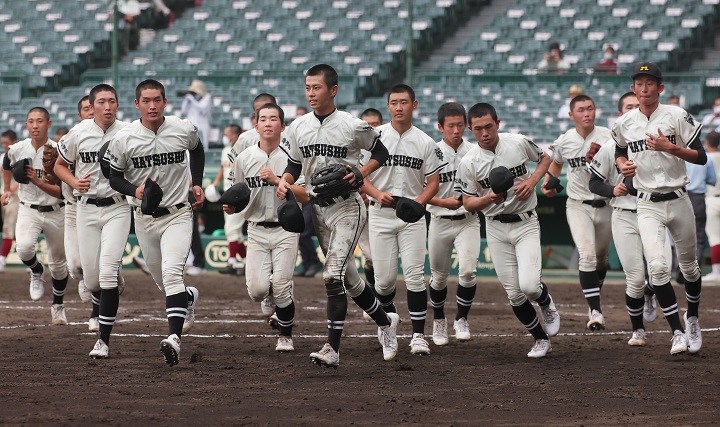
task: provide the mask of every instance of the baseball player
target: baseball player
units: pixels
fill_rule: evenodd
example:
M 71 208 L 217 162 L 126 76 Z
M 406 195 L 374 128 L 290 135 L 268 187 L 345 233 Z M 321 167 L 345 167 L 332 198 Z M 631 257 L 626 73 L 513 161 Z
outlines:
M 12 194 L 8 200 L 8 205 L 1 205 L 2 220 L 3 224 L 2 229 L 2 242 L 0 252 L 0 271 L 4 271 L 6 264 L 6 259 L 10 252 L 15 236 L 15 227 L 17 219 L 19 205 L 18 190 L 18 183 L 11 179 L 11 185 L 8 189 Z M 0 158 L 0 162 L 3 162 L 6 155 L 10 147 L 18 141 L 17 134 L 11 130 L 6 130 L 0 137 L 4 152 Z M 5 193 L 4 180 L 0 184 L 0 194 Z
M 720 281 L 720 182 L 713 186 L 707 186 L 706 199 L 707 220 L 705 229 L 710 247 L 712 269 L 711 273 L 703 277 L 703 281 Z M 706 144 L 707 156 L 713 161 L 714 165 L 720 166 L 720 132 L 712 131 L 705 136 Z
M 73 189 L 73 194 L 76 201 L 76 219 L 75 240 L 84 242 L 78 247 L 84 281 L 87 288 L 95 294 L 99 292 L 99 302 L 98 323 L 99 337 L 89 355 L 93 358 L 109 358 L 109 339 L 116 318 L 119 302 L 118 280 L 122 263 L 122 257 L 131 225 L 131 211 L 126 198 L 111 188 L 108 180 L 101 172 L 99 153 L 102 146 L 112 140 L 117 133 L 129 124 L 115 120 L 118 107 L 117 94 L 112 86 L 102 83 L 90 89 L 89 100 L 93 107 L 94 117 L 90 120 L 83 120 L 58 142 L 59 158 L 56 162 L 55 169 L 57 176 Z M 69 169 L 70 165 L 75 165 L 74 172 Z M 66 237 L 70 233 L 66 227 Z
M 366 165 L 355 169 L 344 178 L 356 183 L 358 172 L 364 177 L 378 168 L 388 158 L 388 153 L 375 130 L 363 121 L 336 109 L 334 99 L 338 89 L 338 74 L 330 65 L 318 64 L 307 70 L 305 81 L 306 98 L 313 112 L 296 119 L 286 130 L 280 146 L 288 156 L 287 166 L 278 185 L 277 194 L 283 200 L 290 185 L 302 175 L 312 177 L 315 172 L 325 167 L 338 164 L 355 166 L 358 162 L 361 148 L 373 153 Z M 310 354 L 311 360 L 317 365 L 335 367 L 339 366 L 339 347 L 347 309 L 346 292 L 365 311 L 371 316 L 378 326 L 378 338 L 383 347 L 384 360 L 392 360 L 397 352 L 397 341 L 396 332 L 400 317 L 394 313 L 386 314 L 375 297 L 371 288 L 360 278 L 352 258 L 361 230 L 366 219 L 366 210 L 360 196 L 355 191 L 333 200 L 320 201 L 314 198 L 313 219 L 321 247 L 326 257 L 323 274 L 328 298 L 327 306 L 328 328 L 327 343 L 318 351 Z M 314 195 L 311 180 L 306 179 L 306 193 Z
M 550 147 L 553 161 L 549 169 L 550 174 L 556 177 L 560 175 L 564 163 L 568 163 L 569 169 L 567 175 L 568 180 L 566 214 L 572 237 L 579 254 L 579 274 L 580 284 L 589 307 L 589 319 L 586 327 L 593 331 L 605 329 L 605 323 L 600 301 L 602 285 L 607 272 L 608 256 L 611 240 L 611 210 L 607 199 L 592 193 L 589 189 L 590 174 L 587 163 L 586 154 L 593 142 L 600 144 L 610 139 L 610 132 L 607 128 L 595 125 L 595 103 L 588 95 L 579 95 L 571 100 L 569 117 L 573 120 L 575 127 L 559 137 Z M 548 197 L 553 197 L 558 192 L 554 189 L 545 188 L 550 176 L 546 176 L 542 188 L 543 193 Z
M 135 104 L 142 117 L 117 133 L 108 147 L 105 158 L 111 163 L 110 184 L 112 189 L 130 197 L 129 202 L 133 208 L 137 238 L 156 285 L 166 294 L 166 312 L 168 320 L 168 337 L 162 340 L 160 349 L 167 364 L 173 366 L 179 362 L 181 334 L 192 325 L 198 298 L 198 289 L 185 286 L 183 272 L 192 234 L 192 209 L 200 209 L 204 201 L 204 193 L 201 187 L 204 165 L 204 149 L 198 138 L 197 129 L 191 122 L 172 116 L 163 116 L 167 103 L 164 86 L 156 80 L 146 80 L 137 85 Z M 152 194 L 158 185 L 162 193 L 158 207 L 143 212 L 141 208 L 148 183 Z M 191 206 L 187 201 L 187 185 L 188 163 L 193 185 L 192 189 L 196 202 Z M 153 203 L 152 196 L 146 204 Z
M 462 194 L 464 208 L 469 212 L 482 211 L 485 216 L 487 241 L 494 267 L 507 295 L 515 315 L 536 340 L 527 356 L 533 358 L 545 357 L 551 350 L 550 338 L 559 332 L 560 318 L 546 284 L 541 281 L 541 265 L 540 228 L 535 208 L 537 201 L 535 187 L 548 170 L 551 160 L 541 149 L 526 137 L 520 134 L 498 133 L 500 121 L 493 106 L 484 102 L 472 106 L 468 112 L 469 128 L 479 144 L 469 151 L 461 161 L 457 173 L 457 184 Z M 490 178 L 495 168 L 503 166 L 509 177 L 509 189 L 503 194 L 492 190 Z M 545 327 L 540 324 L 536 311 L 530 300 L 538 302 Z M 530 174 L 527 165 L 529 161 L 538 162 L 534 172 Z
M 399 83 L 389 90 L 387 105 L 391 116 L 391 122 L 377 128 L 390 155 L 381 168 L 370 174 L 363 188 L 371 200 L 369 210 L 370 245 L 375 268 L 375 288 L 378 299 L 386 311 L 397 312 L 393 302 L 396 290 L 398 255 L 401 259 L 407 292 L 407 302 L 412 325 L 411 354 L 427 355 L 431 352 L 424 337 L 425 321 L 427 309 L 427 294 L 424 274 L 426 235 L 425 221 L 407 223 L 397 217 L 392 207 L 395 203 L 393 196 L 403 196 L 414 200 L 423 206 L 437 193 L 439 186 L 439 172 L 447 163 L 441 151 L 430 137 L 412 124 L 412 114 L 418 105 L 413 88 Z
M 279 176 L 287 165 L 287 155 L 279 148 L 281 133 L 285 128 L 283 110 L 275 104 L 266 104 L 258 110 L 256 129 L 260 137 L 259 144 L 248 147 L 236 159 L 232 167 L 232 183 L 245 182 L 251 192 L 250 201 L 243 214 L 248 222 L 248 255 L 246 271 L 246 284 L 252 301 L 261 301 L 269 296 L 271 286 L 276 307 L 275 312 L 280 335 L 275 349 L 280 352 L 293 351 L 292 328 L 294 322 L 295 306 L 292 293 L 293 275 L 298 249 L 298 234 L 284 230 L 278 221 L 277 209 L 281 202 L 276 195 L 276 187 L 280 180 Z M 309 200 L 302 187 L 294 186 L 300 199 Z M 223 205 L 224 211 L 229 214 L 236 213 L 233 206 Z
M 455 248 L 458 259 L 458 283 L 456 295 L 457 311 L 454 323 L 455 338 L 460 341 L 468 341 L 471 337 L 467 319 L 476 291 L 476 271 L 480 248 L 480 222 L 476 213 L 466 211 L 455 189 L 456 175 L 461 159 L 476 145 L 462 139 L 466 124 L 466 109 L 460 103 L 451 102 L 442 105 L 438 111 L 438 128 L 444 137 L 436 143 L 448 165 L 439 173 L 439 189 L 437 195 L 429 201 L 427 209 L 431 214 L 428 236 L 428 247 L 430 266 L 432 274 L 429 287 L 430 302 L 433 309 L 433 342 L 437 345 L 446 345 L 448 341 L 447 323 L 444 310 L 447 293 L 447 283 L 453 248 Z
M 707 157 L 700 138 L 701 124 L 681 107 L 659 104 L 659 95 L 664 90 L 661 71 L 655 63 L 643 62 L 633 67 L 632 88 L 640 103 L 640 107 L 620 117 L 613 127 L 612 135 L 616 143 L 616 163 L 625 178 L 633 178 L 633 183 L 638 192 L 637 208 L 638 224 L 644 251 L 656 296 L 673 333 L 671 341 L 671 354 L 700 351 L 702 340 L 698 317 L 701 287 L 701 276 L 696 257 L 696 238 L 694 221 L 687 221 L 687 214 L 693 211 L 685 187 L 688 182 L 685 161 L 705 165 Z M 685 331 L 679 319 L 676 298 L 670 282 L 670 260 L 665 256 L 663 248 L 667 237 L 667 229 L 671 233 L 676 245 L 680 268 L 685 282 L 686 297 L 688 306 L 685 315 Z
M 0 201 L 4 205 L 8 204 L 13 194 L 10 190 L 11 186 L 12 169 L 15 164 L 29 158 L 31 163 L 25 167 L 25 173 L 28 183 L 19 183 L 18 195 L 20 200 L 16 230 L 22 230 L 22 234 L 16 232 L 16 251 L 20 259 L 31 270 L 30 287 L 31 300 L 39 300 L 44 295 L 44 267 L 37 259 L 35 248 L 40 232 L 44 234 L 48 251 L 47 260 L 52 279 L 53 299 L 51 310 L 52 324 L 60 325 L 67 324 L 67 320 L 63 301 L 68 279 L 68 274 L 64 248 L 64 206 L 60 186 L 45 181 L 42 172 L 44 146 L 56 147 L 56 142 L 48 138 L 48 132 L 52 124 L 47 110 L 41 107 L 34 107 L 29 110 L 26 125 L 31 137 L 11 146 L 3 161 L 5 191 Z

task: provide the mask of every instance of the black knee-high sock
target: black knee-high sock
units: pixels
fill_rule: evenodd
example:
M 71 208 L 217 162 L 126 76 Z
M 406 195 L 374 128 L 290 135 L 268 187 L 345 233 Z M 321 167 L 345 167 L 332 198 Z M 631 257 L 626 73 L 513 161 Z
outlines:
M 390 312 L 394 313 L 398 312 L 394 304 L 394 297 L 396 294 L 396 289 L 393 289 L 389 295 L 383 295 L 376 293 L 377 298 L 381 306 L 386 313 L 390 313 Z
M 445 319 L 444 305 L 446 300 L 447 294 L 447 287 L 440 290 L 436 290 L 430 285 L 429 290 L 430 303 L 433 310 L 433 316 L 435 320 Z
M 634 298 L 626 294 L 625 297 L 626 303 L 626 307 L 628 314 L 630 318 L 633 331 L 640 329 L 644 329 L 643 318 L 644 298 Z
M 42 264 L 38 262 L 37 257 L 38 256 L 34 255 L 33 256 L 30 260 L 26 261 L 25 260 L 21 260 L 24 264 L 30 268 L 33 273 L 38 274 L 42 273 L 44 272 L 44 268 Z
M 661 286 L 654 286 L 655 294 L 658 301 L 663 311 L 663 313 L 672 331 L 679 330 L 684 332 L 684 328 L 682 326 L 679 318 L 676 297 L 674 291 L 670 282 L 668 282 Z
M 91 298 L 92 304 L 92 308 L 90 317 L 92 318 L 96 318 L 99 316 L 101 300 L 101 294 L 102 290 L 100 291 L 92 292 L 92 296 Z
M 407 290 L 407 298 L 408 310 L 410 315 L 413 333 L 417 333 L 424 334 L 425 323 L 427 311 L 427 291 L 415 292 Z
M 373 319 L 378 326 L 386 326 L 391 323 L 374 294 L 371 287 L 365 284 L 364 288 L 360 295 L 353 298 L 354 302 Z
M 369 284 L 374 287 L 375 282 L 374 271 L 374 267 L 371 265 L 365 267 L 365 273 L 366 279 Z M 374 288 L 370 288 L 372 289 L 370 290 L 374 292 Z
M 698 312 L 700 300 L 701 286 L 701 282 L 702 280 L 700 276 L 696 281 L 692 282 L 685 280 L 685 288 L 687 304 L 687 317 L 698 317 Z
M 648 296 L 652 296 L 656 294 L 655 293 L 653 285 L 648 281 L 647 281 L 645 286 L 644 289 L 644 295 Z
M 602 290 L 607 273 L 607 269 L 608 268 L 604 267 L 602 268 L 597 270 L 598 279 L 598 283 L 601 290 Z
M 580 271 L 579 274 L 580 284 L 587 302 L 588 306 L 592 309 L 602 312 L 600 302 L 600 288 L 597 271 L 587 272 Z
M 525 327 L 536 340 L 541 339 L 549 339 L 540 322 L 534 307 L 530 301 L 526 300 L 521 306 L 511 306 L 516 316 Z
M 118 287 L 108 289 L 103 289 L 100 291 L 101 295 L 100 300 L 99 327 L 99 338 L 108 344 L 117 313 L 119 304 L 119 296 Z
M 540 296 L 535 300 L 540 306 L 545 307 L 549 305 L 552 300 L 552 299 L 549 294 L 549 290 L 547 286 L 544 282 L 540 282 L 542 290 Z
M 53 300 L 53 304 L 63 304 L 64 295 L 68 280 L 67 274 L 64 279 L 58 279 L 52 278 Z
M 183 324 L 187 314 L 188 300 L 187 292 L 182 292 L 177 294 L 166 296 L 166 313 L 168 321 L 168 335 L 176 334 L 179 338 L 181 336 Z
M 278 320 L 278 324 L 279 332 L 281 336 L 292 337 L 292 329 L 294 322 L 295 309 L 295 305 L 292 300 L 291 303 L 286 307 L 276 307 L 276 313 Z
M 340 295 L 328 296 L 327 308 L 328 328 L 328 337 L 327 341 L 336 352 L 339 351 L 339 347 L 347 311 L 347 298 L 344 293 Z
M 470 310 L 476 293 L 477 286 L 465 287 L 458 285 L 456 295 L 457 311 L 455 321 L 463 318 L 467 319 Z

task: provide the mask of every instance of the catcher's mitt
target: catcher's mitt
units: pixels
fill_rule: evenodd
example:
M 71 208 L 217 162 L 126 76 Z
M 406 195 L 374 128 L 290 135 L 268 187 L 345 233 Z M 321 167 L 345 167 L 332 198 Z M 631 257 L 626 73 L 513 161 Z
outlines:
M 355 191 L 363 185 L 363 175 L 357 167 L 341 164 L 336 164 L 324 168 L 318 171 L 312 176 L 311 181 L 315 198 L 321 201 L 327 202 Z M 355 178 L 352 183 L 348 180 L 342 179 L 349 173 L 354 174 Z
M 45 144 L 43 150 L 43 162 L 42 179 L 46 182 L 53 185 L 57 185 L 59 181 L 57 177 L 54 172 L 54 168 L 56 160 L 58 156 L 58 152 L 56 147 L 51 144 Z

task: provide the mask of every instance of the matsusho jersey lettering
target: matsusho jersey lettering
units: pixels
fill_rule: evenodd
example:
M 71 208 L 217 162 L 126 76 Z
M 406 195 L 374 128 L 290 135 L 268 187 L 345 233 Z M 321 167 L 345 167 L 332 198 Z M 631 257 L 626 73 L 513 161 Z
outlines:
M 443 140 L 437 141 L 437 147 L 442 151 L 443 157 L 447 164 L 439 173 L 439 189 L 435 197 L 444 199 L 452 197 L 457 197 L 461 194 L 456 190 L 456 176 L 458 168 L 463 157 L 476 145 L 463 139 L 457 151 L 456 151 Z M 453 216 L 468 213 L 462 206 L 455 210 L 445 208 L 428 204 L 427 209 L 430 213 L 439 216 Z
M 276 186 L 270 184 L 264 180 L 260 179 L 260 173 L 262 168 L 270 168 L 276 176 L 281 176 L 287 165 L 287 156 L 281 149 L 277 148 L 269 155 L 257 145 L 253 145 L 242 152 L 233 165 L 234 183 L 245 182 L 250 189 L 251 193 L 250 201 L 244 212 L 245 219 L 251 222 L 278 222 L 277 209 L 284 201 L 277 198 L 276 193 Z
M 622 182 L 624 178 L 621 173 L 615 162 L 615 144 L 614 140 L 610 139 L 603 144 L 594 157 L 591 163 L 590 168 L 591 172 L 602 178 L 608 184 L 615 186 Z M 637 197 L 628 194 L 624 196 L 611 198 L 609 203 L 613 207 L 622 209 L 633 210 L 637 210 Z
M 610 130 L 604 127 L 599 126 L 595 126 L 593 130 L 586 138 L 582 138 L 575 129 L 570 129 L 558 138 L 549 148 L 552 153 L 553 161 L 559 164 L 568 163 L 567 178 L 568 181 L 567 190 L 568 197 L 577 200 L 605 200 L 605 199 L 589 191 L 589 185 L 590 173 L 585 158 L 592 142 L 600 144 L 610 139 Z
M 628 157 L 637 167 L 634 182 L 637 189 L 649 192 L 670 192 L 685 186 L 689 181 L 684 160 L 665 152 L 648 150 L 645 144 L 646 133 L 657 135 L 659 128 L 672 144 L 685 148 L 699 135 L 703 125 L 694 119 L 690 114 L 680 107 L 660 104 L 649 118 L 638 109 L 627 112 L 616 121 L 611 134 L 619 148 L 628 148 Z
M 35 170 L 37 178 L 42 179 L 43 161 L 43 146 L 36 150 L 32 144 L 32 140 L 29 138 L 11 145 L 7 153 L 10 164 L 13 165 L 18 161 L 27 158 L 32 159 L 32 166 Z M 19 184 L 18 195 L 20 200 L 26 204 L 53 205 L 63 201 L 46 193 L 34 184 L 30 183 L 28 184 Z M 49 138 L 47 142 L 57 147 L 57 143 Z
M 365 122 L 346 112 L 335 110 L 320 123 L 314 113 L 307 114 L 298 118 L 287 128 L 282 137 L 280 147 L 287 155 L 290 161 L 302 165 L 302 175 L 310 177 L 317 171 L 328 166 L 340 164 L 358 165 L 361 149 L 372 151 L 380 135 Z M 310 189 L 310 178 L 305 185 Z
M 164 192 L 160 207 L 167 207 L 187 202 L 189 179 L 187 150 L 193 150 L 198 144 L 197 128 L 190 122 L 174 116 L 165 116 L 165 120 L 155 134 L 138 120 L 120 130 L 112 140 L 106 153 L 106 157 L 113 169 L 123 172 L 126 179 L 133 184 L 138 186 L 144 184 L 147 178 L 155 180 Z M 139 207 L 142 201 L 130 196 L 129 203 Z
M 534 190 L 528 199 L 521 201 L 517 199 L 514 190 L 521 182 L 526 180 L 531 176 L 527 166 L 528 160 L 537 163 L 545 156 L 543 150 L 522 134 L 501 133 L 494 152 L 481 148 L 479 144 L 474 146 L 461 160 L 456 177 L 458 189 L 464 194 L 470 196 L 481 197 L 490 193 L 489 174 L 492 169 L 499 166 L 505 166 L 513 173 L 514 179 L 513 187 L 508 191 L 506 200 L 501 204 L 491 204 L 482 211 L 484 215 L 489 216 L 527 212 L 535 208 L 537 204 L 537 196 Z
M 388 150 L 390 155 L 381 168 L 370 174 L 369 178 L 375 187 L 384 192 L 413 199 L 420 195 L 425 185 L 425 178 L 437 173 L 447 165 L 442 151 L 430 137 L 417 127 L 413 126 L 401 135 L 393 128 L 391 122 L 375 128 L 381 134 L 381 140 Z
M 81 177 L 89 174 L 92 184 L 85 194 L 73 189 L 74 196 L 85 196 L 93 198 L 106 198 L 119 194 L 109 186 L 109 180 L 105 179 L 101 171 L 98 152 L 104 143 L 110 140 L 122 129 L 130 125 L 130 123 L 116 121 L 104 132 L 91 118 L 76 124 L 58 143 L 58 153 L 68 164 L 74 164 L 75 176 Z

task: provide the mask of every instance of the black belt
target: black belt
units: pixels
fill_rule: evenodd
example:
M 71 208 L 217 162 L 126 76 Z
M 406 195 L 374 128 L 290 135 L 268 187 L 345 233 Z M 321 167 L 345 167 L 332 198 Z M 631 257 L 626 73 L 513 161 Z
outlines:
M 274 228 L 279 227 L 282 225 L 278 222 L 254 222 L 253 224 L 256 226 L 261 226 L 267 228 Z
M 654 202 L 667 201 L 677 199 L 681 196 L 677 192 L 683 194 L 687 192 L 687 191 L 684 187 L 676 191 L 665 193 L 654 193 L 650 194 L 649 201 Z M 646 198 L 648 193 L 638 193 L 638 198 L 642 199 Z
M 314 197 L 311 198 L 311 202 L 321 207 L 325 207 L 330 206 L 342 201 L 349 199 L 352 195 L 352 192 L 347 194 L 343 195 L 333 199 L 321 199 Z
M 443 219 L 452 220 L 450 221 L 462 220 L 469 217 L 470 216 L 475 216 L 475 214 L 474 213 L 471 213 L 467 214 L 450 215 L 444 216 L 439 216 L 439 218 Z
M 501 214 L 495 216 L 489 217 L 493 220 L 496 220 L 502 223 L 513 223 L 522 221 L 524 218 L 519 214 Z M 524 213 L 528 215 L 528 217 L 533 217 L 533 211 L 529 211 Z
M 113 197 L 109 197 L 107 198 L 86 198 L 85 201 L 88 204 L 92 204 L 101 207 L 111 206 L 118 202 Z M 81 201 L 81 197 L 77 197 L 77 201 Z
M 29 205 L 21 201 L 20 203 L 23 205 L 36 210 L 39 212 L 50 212 L 54 211 L 57 206 L 57 209 L 61 208 L 65 206 L 65 202 L 60 202 L 59 204 L 53 205 L 41 205 L 33 204 Z
M 606 206 L 607 204 L 605 201 L 601 200 L 585 200 L 581 203 L 589 205 L 595 208 L 601 208 Z
M 613 208 L 619 210 L 619 211 L 623 211 L 630 212 L 636 214 L 637 214 L 637 210 L 628 209 L 620 208 Z
M 167 215 L 171 213 L 170 208 L 165 207 L 163 208 L 158 208 L 151 212 L 143 215 L 150 215 L 155 218 L 159 218 L 163 216 Z M 177 212 L 182 208 L 187 206 L 187 203 L 179 203 L 171 207 Z M 141 208 L 136 206 L 135 209 L 136 212 L 141 212 Z

